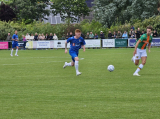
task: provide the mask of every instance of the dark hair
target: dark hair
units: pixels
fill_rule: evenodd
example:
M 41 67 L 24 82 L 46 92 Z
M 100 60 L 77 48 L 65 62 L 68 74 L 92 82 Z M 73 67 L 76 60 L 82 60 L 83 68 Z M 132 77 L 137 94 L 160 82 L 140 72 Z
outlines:
M 153 27 L 152 26 L 148 26 L 147 29 L 149 29 L 153 30 Z

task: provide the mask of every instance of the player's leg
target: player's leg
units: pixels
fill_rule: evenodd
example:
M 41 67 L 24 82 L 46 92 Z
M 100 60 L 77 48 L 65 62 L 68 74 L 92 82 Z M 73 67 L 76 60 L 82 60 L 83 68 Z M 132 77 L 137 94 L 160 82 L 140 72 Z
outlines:
M 15 56 L 18 56 L 18 48 L 20 47 L 16 46 L 16 52 Z
M 138 72 L 142 69 L 146 62 L 147 58 L 147 56 L 146 49 L 144 50 L 140 50 L 142 51 L 141 54 L 141 58 L 142 62 L 137 69 L 135 73 L 138 74 Z
M 13 56 L 13 52 L 15 45 L 13 42 L 12 45 L 11 54 L 9 55 Z
M 68 63 L 66 61 L 63 67 L 64 68 L 66 68 L 68 66 L 74 66 L 75 62 L 74 57 L 78 55 L 75 55 L 75 52 L 71 51 L 69 51 L 69 53 L 71 56 L 72 61 Z
M 68 63 L 66 61 L 63 67 L 64 68 L 66 68 L 68 66 L 74 66 L 74 61 L 72 59 L 72 61 Z
M 136 67 L 139 63 L 139 59 L 141 58 L 141 54 L 140 49 L 137 49 L 137 53 L 135 55 L 135 62 L 134 60 Z M 140 70 L 139 66 L 136 71 L 135 71 L 133 75 L 136 76 L 140 76 L 138 73 Z
M 74 58 L 75 62 L 76 76 L 77 74 L 77 76 L 81 74 L 81 72 L 79 72 L 79 60 L 78 56 Z
M 13 52 L 14 48 L 11 49 L 11 54 L 9 55 L 13 56 Z
M 147 56 L 145 57 L 141 57 L 143 67 L 146 63 L 147 57 Z

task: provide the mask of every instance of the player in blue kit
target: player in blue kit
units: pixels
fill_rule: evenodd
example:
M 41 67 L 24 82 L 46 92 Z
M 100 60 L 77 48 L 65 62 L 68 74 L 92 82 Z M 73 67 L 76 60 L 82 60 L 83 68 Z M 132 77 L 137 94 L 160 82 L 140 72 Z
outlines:
M 17 52 L 18 54 L 18 37 L 17 33 L 19 32 L 15 31 L 15 33 L 12 37 L 12 47 L 11 54 L 9 55 L 13 56 L 13 51 L 16 46 L 16 49 L 17 47 L 16 52 L 15 56 L 18 56 Z
M 81 75 L 81 71 L 80 73 L 78 69 L 79 65 L 78 63 L 79 63 L 78 53 L 79 55 L 79 50 L 82 46 L 84 52 L 85 50 L 85 44 L 86 44 L 84 40 L 81 36 L 81 31 L 78 29 L 76 29 L 75 32 L 75 36 L 68 38 L 65 44 L 65 53 L 69 52 L 67 50 L 67 43 L 70 43 L 70 48 L 69 53 L 71 56 L 72 60 L 73 61 L 69 63 L 65 62 L 64 66 L 62 67 L 65 68 L 68 66 L 74 66 L 75 64 L 76 73 L 77 77 L 79 75 Z

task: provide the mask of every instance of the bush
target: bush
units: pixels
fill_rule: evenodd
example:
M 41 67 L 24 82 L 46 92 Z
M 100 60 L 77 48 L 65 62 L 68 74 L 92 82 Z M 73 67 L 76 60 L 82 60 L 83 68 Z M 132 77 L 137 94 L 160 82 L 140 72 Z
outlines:
M 96 32 L 99 36 L 100 35 L 100 31 L 103 31 L 106 37 L 108 33 L 108 31 L 114 32 L 119 30 L 123 33 L 125 31 L 129 32 L 132 25 L 136 28 L 135 29 L 139 28 L 142 30 L 146 30 L 146 28 L 148 25 L 152 25 L 155 30 L 156 28 L 157 32 L 160 32 L 160 16 L 155 16 L 157 17 L 152 17 L 143 21 L 137 20 L 137 19 L 133 21 L 130 22 L 126 21 L 126 23 L 122 25 L 119 23 L 118 22 L 113 25 L 109 28 L 104 27 L 102 24 L 94 20 L 91 22 L 87 21 L 89 20 L 84 20 L 79 24 L 72 24 L 68 26 L 67 24 L 63 24 L 51 25 L 48 23 L 38 22 L 34 21 L 33 23 L 29 24 L 26 25 L 26 22 L 22 20 L 21 22 L 13 22 L 15 21 L 9 22 L 4 22 L 0 21 L 0 38 L 1 40 L 5 40 L 7 36 L 8 32 L 10 32 L 12 36 L 13 33 L 14 35 L 14 31 L 17 30 L 18 32 L 19 37 L 21 40 L 22 35 L 26 35 L 27 33 L 32 34 L 38 33 L 42 34 L 43 32 L 44 36 L 47 32 L 47 34 L 52 33 L 56 33 L 59 39 L 64 35 L 65 35 L 70 32 L 73 32 L 74 34 L 75 29 L 81 29 L 83 34 L 86 35 L 87 33 L 92 31 L 94 35 Z

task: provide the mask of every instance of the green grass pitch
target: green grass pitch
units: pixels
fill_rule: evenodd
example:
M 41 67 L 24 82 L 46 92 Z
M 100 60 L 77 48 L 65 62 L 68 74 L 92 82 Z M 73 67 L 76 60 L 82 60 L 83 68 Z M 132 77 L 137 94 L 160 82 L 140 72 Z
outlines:
M 160 119 L 160 48 L 152 48 L 150 53 L 148 53 L 148 58 L 146 64 L 140 73 L 141 77 L 134 77 L 133 74 L 137 67 L 131 61 L 132 54 L 134 49 L 128 48 L 113 48 L 111 49 L 86 49 L 86 53 L 80 50 L 79 57 L 81 59 L 79 63 L 79 69 L 82 73 L 82 75 L 76 77 L 75 68 L 73 67 L 68 67 L 65 69 L 62 68 L 65 61 L 69 62 L 71 59 L 69 55 L 64 53 L 64 50 L 60 49 L 56 50 L 18 50 L 19 57 L 10 57 L 10 50 L 1 50 L 0 53 L 0 119 Z M 111 64 L 116 68 L 113 72 L 109 72 L 106 67 Z

